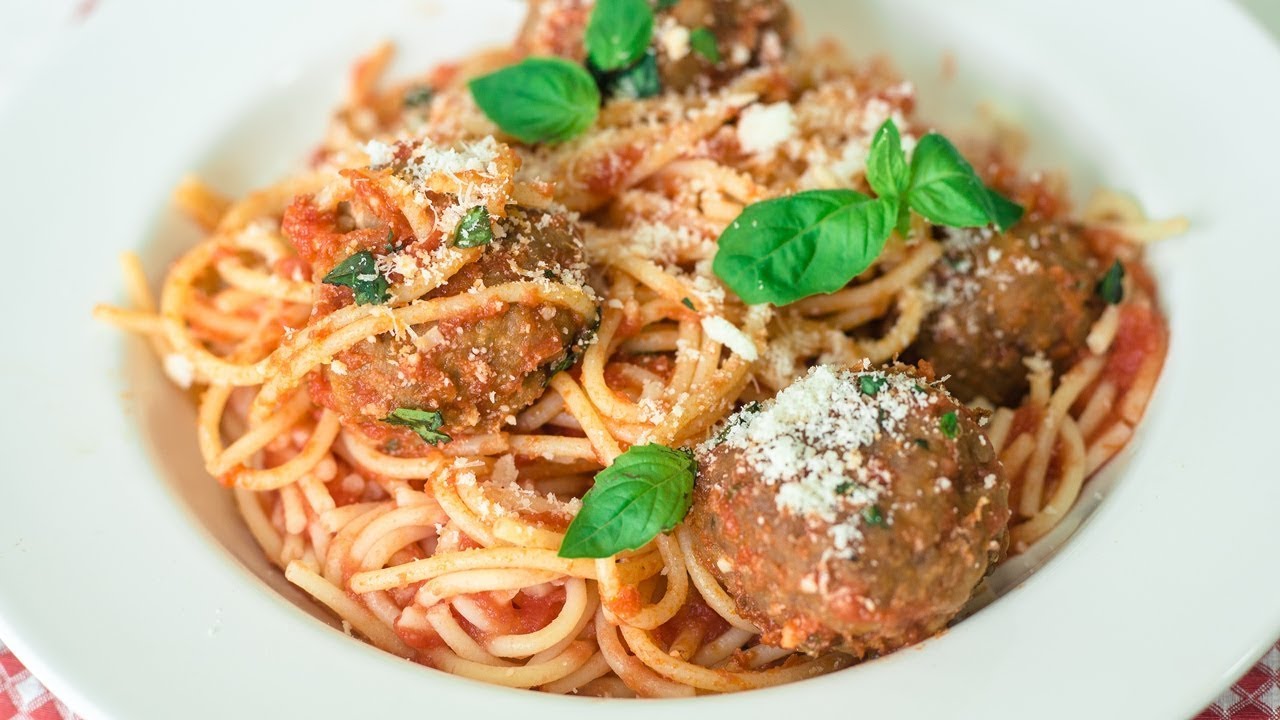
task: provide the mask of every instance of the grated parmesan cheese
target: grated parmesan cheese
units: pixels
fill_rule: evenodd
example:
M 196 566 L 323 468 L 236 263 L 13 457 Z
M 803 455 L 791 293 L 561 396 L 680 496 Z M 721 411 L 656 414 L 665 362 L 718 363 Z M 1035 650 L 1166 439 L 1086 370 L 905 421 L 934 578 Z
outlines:
M 671 61 L 677 61 L 687 56 L 690 51 L 690 40 L 691 34 L 689 29 L 679 24 L 672 17 L 667 17 L 655 34 L 658 43 Z
M 476 172 L 497 175 L 496 161 L 499 156 L 499 145 L 492 136 L 487 136 L 474 143 L 461 142 L 457 148 L 441 147 L 423 142 L 410 158 L 407 168 L 414 176 L 424 179 L 436 174 L 455 176 L 462 172 Z
M 395 146 L 387 144 L 377 140 L 371 140 L 364 146 L 363 150 L 369 157 L 371 167 L 378 167 L 388 165 L 393 162 L 395 154 Z
M 758 360 L 759 354 L 755 344 L 749 336 L 724 318 L 717 316 L 710 316 L 701 318 L 701 327 L 708 337 L 720 343 L 749 362 Z
M 737 133 L 740 146 L 747 153 L 758 154 L 771 152 L 784 142 L 794 136 L 796 131 L 794 110 L 788 101 L 765 105 L 753 105 L 744 110 L 738 122 Z
M 855 372 L 818 365 L 759 410 L 743 410 L 730 417 L 722 437 L 704 442 L 697 450 L 706 454 L 720 442 L 742 452 L 742 457 L 763 483 L 777 488 L 775 499 L 778 510 L 824 523 L 834 552 L 841 557 L 852 557 L 862 537 L 862 509 L 874 504 L 889 484 L 888 471 L 875 456 L 868 457 L 861 451 L 883 435 L 897 436 L 911 411 L 937 402 L 936 397 L 917 390 L 917 379 L 907 374 L 876 371 Z M 867 375 L 884 381 L 881 390 L 874 395 L 863 394 L 858 380 Z

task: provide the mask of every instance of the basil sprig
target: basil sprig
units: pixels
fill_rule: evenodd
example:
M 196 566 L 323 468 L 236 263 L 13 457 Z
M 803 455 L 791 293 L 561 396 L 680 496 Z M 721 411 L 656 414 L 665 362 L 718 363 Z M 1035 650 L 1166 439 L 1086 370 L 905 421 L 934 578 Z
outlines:
M 906 206 L 934 224 L 960 228 L 993 225 L 1005 231 L 1021 218 L 1024 209 L 986 187 L 971 166 L 950 141 L 938 133 L 930 133 L 921 138 L 913 154 L 905 196 Z M 899 144 L 897 152 L 902 152 Z
M 921 138 L 908 165 L 896 124 L 888 119 L 874 135 L 866 164 L 866 180 L 878 197 L 872 198 L 852 190 L 814 190 L 759 202 L 745 208 L 721 235 L 713 269 L 717 276 L 746 302 L 785 305 L 810 296 L 840 290 L 878 258 L 894 229 L 905 235 L 912 210 L 935 224 L 960 227 L 995 225 L 1004 231 L 1022 217 L 1022 208 L 987 188 L 973 169 L 950 142 L 935 132 Z
M 594 123 L 599 113 L 600 93 L 592 76 L 581 66 L 560 58 L 530 57 L 519 63 L 472 80 L 469 85 L 472 96 L 482 111 L 506 133 L 527 144 L 565 141 L 582 133 Z
M 688 512 L 697 464 L 690 453 L 656 444 L 629 447 L 613 464 L 596 475 L 594 486 L 583 496 L 581 508 L 567 530 L 559 552 L 562 558 L 606 558 L 623 551 L 640 548 L 660 533 L 672 530 Z
M 376 260 L 370 251 L 364 250 L 354 254 L 334 267 L 321 281 L 326 284 L 349 287 L 353 290 L 356 305 L 379 304 L 389 299 L 389 281 L 376 267 Z
M 833 292 L 842 288 L 878 256 L 891 232 L 897 215 L 897 201 L 877 201 L 853 190 L 816 190 L 763 201 L 748 206 L 720 237 L 712 269 L 723 282 L 749 304 L 768 303 L 786 305 L 813 294 Z
M 584 42 L 589 60 L 596 67 L 604 71 L 612 71 L 627 67 L 637 62 L 645 53 L 651 41 L 654 25 L 654 14 L 646 0 L 597 0 L 584 34 Z
M 381 421 L 391 425 L 406 427 L 413 431 L 424 441 L 431 445 L 450 442 L 451 436 L 439 430 L 443 424 L 443 417 L 441 412 L 411 408 L 398 408 Z

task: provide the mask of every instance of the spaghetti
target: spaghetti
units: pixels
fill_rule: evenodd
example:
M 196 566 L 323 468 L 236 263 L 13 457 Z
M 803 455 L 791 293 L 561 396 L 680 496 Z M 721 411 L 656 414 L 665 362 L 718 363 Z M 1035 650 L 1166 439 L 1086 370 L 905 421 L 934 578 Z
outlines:
M 518 50 L 488 51 L 402 84 L 380 84 L 392 50 L 382 46 L 356 66 L 349 95 L 306 172 L 234 201 L 193 179 L 179 185 L 174 201 L 210 234 L 169 268 L 156 301 L 133 255 L 124 260 L 130 308 L 98 307 L 97 316 L 149 339 L 169 377 L 198 398 L 198 442 L 208 472 L 231 488 L 247 528 L 284 575 L 335 614 L 347 630 L 384 650 L 451 673 L 509 686 L 588 695 L 672 697 L 763 687 L 829 672 L 853 662 L 839 651 L 811 657 L 764 644 L 680 527 L 637 550 L 602 559 L 567 559 L 556 553 L 594 475 L 636 444 L 690 445 L 702 441 L 735 407 L 776 394 L 816 363 L 884 363 L 909 350 L 933 306 L 926 279 L 944 252 L 920 218 L 845 289 L 780 308 L 742 305 L 710 271 L 718 234 L 752 202 L 818 187 L 857 187 L 871 134 L 888 117 L 909 130 L 914 92 L 881 64 L 855 65 L 826 44 L 801 52 L 764 54 L 714 89 L 608 102 L 588 134 L 562 145 L 514 148 L 492 140 L 493 128 L 466 95 L 466 79 L 518 60 Z M 1149 276 L 1141 269 L 1142 243 L 1180 228 L 1144 220 L 1134 204 L 1109 195 L 1088 206 L 1083 217 L 1098 255 L 1127 262 L 1123 300 L 1100 313 L 1077 360 L 1062 374 L 1041 358 L 1025 359 L 1030 389 L 1021 405 L 993 408 L 987 432 L 1013 488 L 1012 551 L 1023 551 L 1062 520 L 1088 478 L 1127 443 L 1154 389 L 1168 342 Z M 517 307 L 596 331 L 569 370 L 548 373 L 536 396 L 492 427 L 465 428 L 440 446 L 390 442 L 317 398 L 313 382 L 323 372 L 340 374 L 343 355 L 380 341 L 429 348 L 448 327 Z M 389 300 L 374 304 L 324 304 L 322 286 L 298 252 L 300 227 L 285 220 L 306 197 L 314 214 L 350 212 L 350 231 L 419 239 L 439 237 L 477 202 L 501 221 L 515 205 L 575 217 L 585 237 L 586 271 L 517 279 L 441 295 L 485 250 L 422 242 L 388 250 Z M 1003 158 L 987 174 L 1047 220 L 1066 217 L 1050 181 L 1024 182 Z M 449 149 L 413 182 L 375 171 L 414 143 Z M 470 152 L 485 156 L 475 167 L 448 163 Z M 771 106 L 779 120 L 745 120 Z M 430 103 L 405 103 L 426 89 Z

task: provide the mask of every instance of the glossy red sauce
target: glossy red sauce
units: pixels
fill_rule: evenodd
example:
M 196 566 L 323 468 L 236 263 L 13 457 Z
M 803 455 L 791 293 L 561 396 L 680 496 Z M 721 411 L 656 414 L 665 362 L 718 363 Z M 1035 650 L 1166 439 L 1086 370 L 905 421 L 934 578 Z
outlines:
M 705 639 L 717 637 L 729 629 L 729 625 L 721 616 L 708 606 L 699 594 L 691 591 L 688 599 L 672 619 L 658 628 L 656 633 L 663 645 L 670 645 L 682 632 L 691 631 Z
M 626 184 L 634 169 L 645 155 L 645 150 L 642 146 L 630 144 L 602 156 L 593 157 L 580 179 L 581 184 L 594 195 L 605 196 L 613 196 Z
M 383 234 L 382 241 L 385 246 L 387 239 L 387 229 L 394 233 L 393 242 L 398 245 L 406 245 L 416 240 L 412 229 L 402 211 L 398 209 L 397 200 L 389 196 L 385 189 L 377 180 L 375 173 L 380 172 L 361 169 L 343 169 L 339 174 L 349 181 L 358 201 L 377 217 L 385 227 L 379 228 Z
M 1122 392 L 1131 386 L 1138 371 L 1149 358 L 1163 354 L 1167 340 L 1163 321 L 1152 307 L 1140 304 L 1128 304 L 1121 307 L 1119 325 L 1101 377 L 1111 381 Z

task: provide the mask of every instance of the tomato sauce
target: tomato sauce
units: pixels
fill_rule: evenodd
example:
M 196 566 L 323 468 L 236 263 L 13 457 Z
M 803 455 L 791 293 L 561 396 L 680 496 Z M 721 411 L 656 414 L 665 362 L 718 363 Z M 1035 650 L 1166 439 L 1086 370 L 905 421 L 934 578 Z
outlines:
M 700 637 L 706 639 L 717 637 L 729 629 L 729 625 L 722 617 L 706 604 L 702 597 L 696 592 L 691 591 L 685 603 L 672 618 L 657 629 L 656 634 L 663 644 L 668 646 L 682 633 L 688 631 L 696 633 Z
M 1120 310 L 1119 326 L 1102 373 L 1102 379 L 1111 381 L 1122 393 L 1131 386 L 1138 371 L 1150 357 L 1163 354 L 1167 339 L 1162 320 L 1154 309 L 1148 305 L 1134 303 L 1122 306 Z

